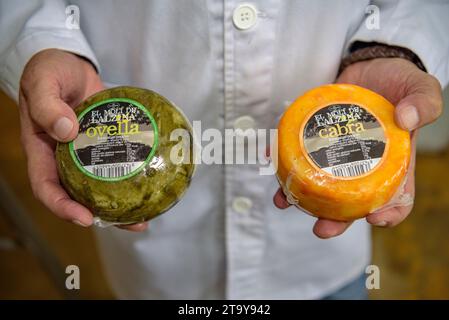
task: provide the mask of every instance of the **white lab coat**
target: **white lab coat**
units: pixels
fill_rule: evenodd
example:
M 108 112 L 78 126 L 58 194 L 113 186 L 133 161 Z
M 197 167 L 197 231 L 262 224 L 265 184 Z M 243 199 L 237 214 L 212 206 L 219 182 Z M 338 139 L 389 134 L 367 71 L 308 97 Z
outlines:
M 106 86 L 127 85 L 149 88 L 164 95 L 180 107 L 191 120 L 201 120 L 203 128 L 233 128 L 244 117 L 254 122 L 257 128 L 275 128 L 279 117 L 287 104 L 308 89 L 335 80 L 340 60 L 353 40 L 374 41 L 408 47 L 422 59 L 429 72 L 437 76 L 443 84 L 447 82 L 449 71 L 448 59 L 449 1 L 368 1 L 352 0 L 330 1 L 282 1 L 274 0 L 252 1 L 259 12 L 251 28 L 242 31 L 233 22 L 233 12 L 242 1 L 233 0 L 131 1 L 70 1 L 80 7 L 81 30 L 66 28 L 65 2 L 58 0 L 36 0 L 32 1 L 0 0 L 0 86 L 12 97 L 17 98 L 19 78 L 25 64 L 33 54 L 45 48 L 60 48 L 86 57 L 96 65 Z M 311 299 L 325 296 L 359 276 L 370 261 L 370 240 L 369 227 L 363 220 L 357 222 L 343 235 L 331 240 L 319 240 L 311 231 L 315 219 L 294 208 L 281 211 L 273 206 L 272 197 L 278 187 L 275 177 L 258 175 L 258 165 L 200 165 L 185 197 L 169 212 L 151 221 L 148 231 L 138 234 L 111 228 L 98 231 L 98 238 L 105 269 L 112 286 L 120 298 L 300 298 Z M 364 22 L 366 8 L 371 3 L 380 7 L 380 30 L 370 30 Z

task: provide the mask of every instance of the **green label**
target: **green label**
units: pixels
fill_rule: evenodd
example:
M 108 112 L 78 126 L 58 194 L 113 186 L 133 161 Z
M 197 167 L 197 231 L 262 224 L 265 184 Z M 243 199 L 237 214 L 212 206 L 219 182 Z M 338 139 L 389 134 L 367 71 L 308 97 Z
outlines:
M 141 104 L 135 100 L 124 98 L 113 98 L 96 103 L 88 107 L 78 116 L 79 124 L 79 132 L 77 138 L 69 144 L 71 156 L 80 170 L 85 174 L 92 178 L 105 181 L 116 181 L 126 179 L 139 173 L 149 162 L 155 153 L 158 143 L 158 130 L 154 119 L 148 110 Z

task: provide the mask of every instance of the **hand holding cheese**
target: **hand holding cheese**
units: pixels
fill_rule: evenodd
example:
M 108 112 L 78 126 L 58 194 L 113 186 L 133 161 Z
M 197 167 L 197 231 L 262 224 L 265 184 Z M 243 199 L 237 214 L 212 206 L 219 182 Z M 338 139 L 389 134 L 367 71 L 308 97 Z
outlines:
M 405 129 L 412 130 L 431 122 L 439 116 L 442 107 L 441 88 L 435 78 L 423 72 L 410 62 L 400 59 L 377 59 L 369 61 L 357 63 L 348 67 L 340 76 L 337 82 L 362 86 L 382 95 L 385 99 L 365 89 L 346 85 L 326 88 L 331 90 L 310 91 L 305 98 L 308 109 L 300 126 L 297 130 L 297 142 L 301 157 L 290 163 L 295 165 L 294 169 L 298 171 L 298 166 L 304 165 L 307 171 L 297 179 L 298 184 L 294 183 L 295 178 L 291 177 L 286 180 L 285 170 L 288 157 L 294 158 L 294 151 L 288 151 L 289 155 L 279 156 L 279 179 L 284 186 L 294 184 L 293 189 L 295 194 L 290 194 L 290 202 L 297 200 L 301 207 L 320 217 L 314 229 L 316 235 L 325 239 L 342 233 L 350 224 L 352 220 L 364 216 L 388 202 L 400 185 L 402 181 L 406 181 L 403 192 L 413 197 L 414 191 L 414 137 L 410 146 L 408 139 L 408 133 L 398 128 L 394 123 Z M 370 214 L 366 218 L 368 222 L 380 226 L 393 226 L 401 222 L 411 211 L 411 205 L 387 207 Z M 319 129 L 326 115 L 322 107 L 333 107 L 335 114 L 346 115 L 347 119 L 344 125 L 335 125 Z M 288 133 L 279 132 L 279 154 L 287 136 L 292 135 L 292 127 L 286 126 L 283 118 L 281 125 Z M 281 209 L 289 205 L 281 191 L 275 195 L 274 203 Z M 363 150 L 354 150 L 350 145 L 358 134 Z M 307 176 L 311 177 L 312 172 L 318 173 L 316 181 L 302 179 Z M 330 146 L 337 139 L 342 145 Z M 296 112 L 288 110 L 284 116 Z M 394 111 L 389 102 L 397 106 Z M 344 99 L 337 96 L 343 93 Z M 306 128 L 306 139 L 303 135 Z M 381 141 L 385 144 L 383 150 Z M 293 104 L 292 109 L 299 102 Z
M 78 132 L 78 123 L 77 118 L 72 108 L 84 99 L 104 88 L 101 79 L 91 64 L 85 60 L 71 53 L 56 49 L 48 49 L 39 52 L 33 56 L 27 64 L 23 72 L 20 87 L 19 105 L 21 126 L 21 140 L 27 157 L 28 173 L 34 195 L 58 217 L 86 227 L 91 225 L 93 221 L 92 213 L 86 207 L 71 199 L 61 185 L 58 176 L 54 151 L 56 141 L 69 141 L 74 139 Z M 147 226 L 147 222 L 120 227 L 132 231 L 143 231 Z
M 77 138 L 68 143 L 58 143 L 56 150 L 57 167 L 62 184 L 73 199 L 90 209 L 95 216 L 96 225 L 105 227 L 112 225 L 121 226 L 141 223 L 151 219 L 167 211 L 181 199 L 190 183 L 195 167 L 193 160 L 193 133 L 189 122 L 182 111 L 165 98 L 154 91 L 135 87 L 123 86 L 108 89 L 95 94 L 82 102 L 75 110 L 79 120 L 79 130 Z M 173 136 L 178 131 L 188 136 L 180 153 L 180 143 Z M 173 150 L 179 151 L 175 159 Z
M 344 84 L 336 84 L 323 86 L 309 91 L 293 103 L 284 114 L 279 124 L 278 146 L 279 150 L 278 178 L 289 202 L 297 205 L 318 217 L 341 221 L 349 221 L 363 217 L 384 205 L 391 199 L 405 177 L 410 157 L 410 133 L 397 127 L 394 121 L 394 106 L 381 96 L 369 90 L 357 86 Z

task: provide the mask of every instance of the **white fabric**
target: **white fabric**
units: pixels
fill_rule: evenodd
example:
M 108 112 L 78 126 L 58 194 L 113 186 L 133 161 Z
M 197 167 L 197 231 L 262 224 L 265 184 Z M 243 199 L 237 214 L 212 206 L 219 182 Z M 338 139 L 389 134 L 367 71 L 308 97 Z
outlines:
M 36 52 L 45 48 L 56 47 L 85 56 L 98 67 L 107 86 L 132 85 L 152 89 L 162 94 L 182 108 L 190 120 L 201 120 L 203 128 L 233 128 L 236 119 L 249 115 L 257 128 L 274 128 L 286 104 L 310 88 L 334 81 L 340 60 L 353 40 L 374 41 L 405 46 L 418 53 L 429 71 L 445 84 L 449 73 L 448 45 L 449 15 L 448 1 L 375 1 L 346 0 L 336 1 L 265 0 L 249 2 L 258 9 L 257 22 L 247 30 L 239 30 L 232 21 L 235 8 L 244 1 L 231 0 L 135 1 L 70 1 L 80 7 L 81 31 L 65 29 L 65 3 L 57 0 L 45 1 L 0 0 L 0 86 L 16 99 L 20 75 L 28 59 Z M 278 187 L 275 176 L 259 176 L 256 165 L 200 165 L 185 197 L 169 212 L 151 221 L 147 232 L 136 234 L 112 228 L 97 231 L 106 273 L 120 298 L 319 298 L 339 288 L 358 276 L 370 260 L 370 229 L 364 221 L 358 221 L 342 236 L 329 240 L 319 240 L 311 232 L 315 219 L 292 208 L 282 211 L 274 208 L 272 197 Z M 380 31 L 368 30 L 364 22 L 366 6 L 375 3 L 380 7 Z M 245 210 L 235 210 L 235 198 L 246 199 Z

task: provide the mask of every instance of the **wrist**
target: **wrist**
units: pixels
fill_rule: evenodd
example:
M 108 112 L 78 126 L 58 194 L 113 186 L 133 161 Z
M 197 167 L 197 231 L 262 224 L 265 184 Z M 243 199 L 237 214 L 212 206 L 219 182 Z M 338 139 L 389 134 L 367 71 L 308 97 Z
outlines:
M 401 59 L 406 60 L 412 63 L 418 68 L 425 72 L 427 71 L 424 65 L 418 56 L 412 51 L 406 48 L 396 46 L 392 46 L 373 42 L 371 43 L 357 42 L 352 45 L 350 54 L 343 59 L 340 65 L 338 74 L 340 74 L 348 67 L 353 64 L 361 62 L 366 61 L 383 58 L 389 59 L 390 58 L 397 58 Z

